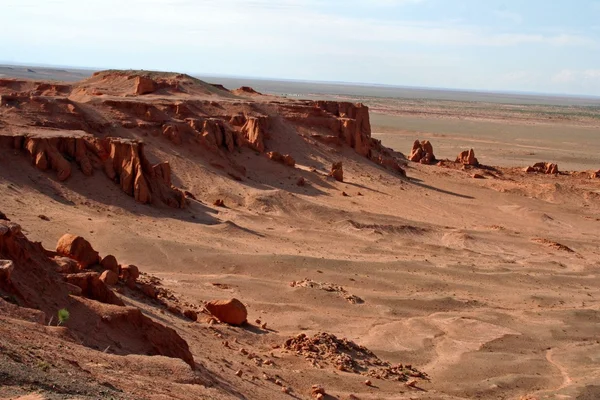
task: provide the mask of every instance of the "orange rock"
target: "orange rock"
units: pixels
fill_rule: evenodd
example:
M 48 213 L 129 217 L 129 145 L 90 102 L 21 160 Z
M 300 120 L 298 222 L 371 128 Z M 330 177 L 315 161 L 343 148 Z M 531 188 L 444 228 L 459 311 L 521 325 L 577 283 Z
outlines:
M 107 270 L 103 271 L 99 278 L 104 283 L 109 286 L 113 286 L 117 284 L 119 278 L 118 274 L 111 270 Z
M 283 161 L 284 165 L 291 167 L 294 167 L 295 165 L 295 160 L 291 155 L 287 154 L 286 153 L 283 157 Z
M 247 322 L 247 310 L 243 303 L 234 298 L 229 300 L 212 301 L 206 304 L 206 309 L 214 316 L 222 322 L 233 325 L 241 325 Z
M 524 171 L 529 173 L 530 172 L 534 172 L 548 174 L 557 174 L 559 173 L 558 166 L 557 164 L 544 162 L 539 162 L 530 167 L 527 167 Z
M 268 131 L 270 123 L 269 117 L 265 116 L 258 117 L 249 117 L 241 129 L 248 146 L 262 154 L 265 150 L 265 139 L 269 138 Z
M 82 273 L 70 274 L 64 275 L 65 281 L 80 288 L 83 296 L 103 303 L 119 305 L 120 306 L 124 306 L 124 304 L 120 298 L 101 280 L 99 274 L 94 272 L 84 272 Z
M 113 272 L 118 275 L 120 271 L 119 270 L 119 265 L 116 259 L 113 255 L 107 255 L 102 259 L 100 263 L 102 267 L 106 270 L 109 270 Z
M 433 164 L 436 160 L 433 151 L 433 147 L 430 142 L 426 140 L 421 142 L 416 140 L 413 145 L 410 156 L 409 155 L 409 160 L 415 162 L 419 162 L 423 164 Z
M 126 264 L 121 266 L 120 274 L 119 278 L 123 281 L 130 287 L 136 286 L 134 285 L 139 276 L 139 270 L 137 266 L 133 265 Z
M 329 176 L 331 176 L 336 180 L 340 182 L 343 182 L 343 165 L 341 161 L 340 162 L 336 162 L 332 164 L 331 172 L 330 172 Z
M 98 264 L 100 260 L 98 253 L 94 250 L 89 242 L 82 237 L 69 234 L 65 234 L 59 239 L 56 250 L 58 254 L 71 258 L 79 262 L 82 268 L 87 268 L 92 265 Z
M 461 163 L 464 165 L 478 166 L 480 164 L 475 156 L 473 148 L 469 150 L 466 150 L 460 153 L 456 159 L 455 163 Z
M 157 84 L 151 78 L 142 76 L 137 76 L 135 83 L 135 95 L 142 95 L 154 92 L 157 88 Z

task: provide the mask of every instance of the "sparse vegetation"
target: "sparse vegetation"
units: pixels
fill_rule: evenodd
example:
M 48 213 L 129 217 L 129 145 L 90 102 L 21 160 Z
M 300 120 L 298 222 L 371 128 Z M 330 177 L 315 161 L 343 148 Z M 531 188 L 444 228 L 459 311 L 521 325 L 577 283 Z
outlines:
M 70 315 L 69 311 L 68 310 L 63 308 L 64 309 L 60 309 L 57 314 L 58 316 L 58 322 L 57 326 L 59 326 L 66 322 L 69 319 Z

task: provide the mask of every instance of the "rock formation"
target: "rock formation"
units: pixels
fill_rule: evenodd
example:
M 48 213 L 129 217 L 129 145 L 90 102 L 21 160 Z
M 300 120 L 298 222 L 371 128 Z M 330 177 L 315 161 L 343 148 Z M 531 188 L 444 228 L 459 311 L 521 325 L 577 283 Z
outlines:
M 294 167 L 295 165 L 295 161 L 293 157 L 291 155 L 287 154 L 283 155 L 280 153 L 276 151 L 272 151 L 267 153 L 267 157 L 271 160 L 285 165 L 290 167 Z
M 57 136 L 53 134 L 46 135 L 0 136 L 0 147 L 4 145 L 19 150 L 25 150 L 31 157 L 33 164 L 42 171 L 49 170 L 57 171 L 57 178 L 61 181 L 66 180 L 72 173 L 72 163 L 66 160 L 71 159 L 80 167 L 82 174 L 89 176 L 93 174 L 95 170 L 102 169 L 108 178 L 118 183 L 124 193 L 135 198 L 139 203 L 163 203 L 176 208 L 183 208 L 186 204 L 185 196 L 182 191 L 171 186 L 170 170 L 160 166 L 160 174 L 148 161 L 145 155 L 143 143 L 133 140 L 114 138 L 98 139 L 89 135 L 78 133 L 71 136 Z
M 544 162 L 541 162 L 537 163 L 532 166 L 525 168 L 525 172 L 529 173 L 533 172 L 537 173 L 552 174 L 557 174 L 559 173 L 558 166 L 557 164 Z
M 242 325 L 247 322 L 247 311 L 245 305 L 236 299 L 234 298 L 229 300 L 213 301 L 207 303 L 205 307 L 210 313 L 222 322 L 233 325 Z
M 137 308 L 124 306 L 118 296 L 101 280 L 97 272 L 70 273 L 64 275 L 58 272 L 59 266 L 53 257 L 54 253 L 43 248 L 40 243 L 31 242 L 23 234 L 18 224 L 1 220 L 0 225 L 0 260 L 8 260 L 0 265 L 11 265 L 0 270 L 0 274 L 10 269 L 10 283 L 5 279 L 0 279 L 0 290 L 5 294 L 11 295 L 20 306 L 39 310 L 38 322 L 46 326 L 60 308 L 67 308 L 72 317 L 62 325 L 73 332 L 84 346 L 99 349 L 106 349 L 109 345 L 113 353 L 124 355 L 129 354 L 158 355 L 179 358 L 195 368 L 193 357 L 186 342 L 173 329 L 165 327 L 146 316 Z
M 336 162 L 332 164 L 331 171 L 329 175 L 330 176 L 331 176 L 336 180 L 340 182 L 343 182 L 344 177 L 343 170 L 343 164 L 340 160 L 340 162 Z
M 464 165 L 476 166 L 480 165 L 476 157 L 473 149 L 469 149 L 471 150 L 466 150 L 460 153 L 457 157 L 455 162 L 460 163 Z
M 419 162 L 423 164 L 433 164 L 436 160 L 431 143 L 427 140 L 420 142 L 416 140 L 413 145 L 409 158 L 409 160 L 415 162 Z

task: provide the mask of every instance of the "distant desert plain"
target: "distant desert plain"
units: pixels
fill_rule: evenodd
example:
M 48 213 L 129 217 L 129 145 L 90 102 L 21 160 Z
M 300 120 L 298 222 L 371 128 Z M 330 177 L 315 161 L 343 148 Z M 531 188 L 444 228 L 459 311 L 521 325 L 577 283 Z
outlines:
M 600 400 L 600 98 L 490 93 L 209 77 L 150 71 L 94 71 L 0 65 L 0 399 L 499 399 L 532 400 L 553 399 Z

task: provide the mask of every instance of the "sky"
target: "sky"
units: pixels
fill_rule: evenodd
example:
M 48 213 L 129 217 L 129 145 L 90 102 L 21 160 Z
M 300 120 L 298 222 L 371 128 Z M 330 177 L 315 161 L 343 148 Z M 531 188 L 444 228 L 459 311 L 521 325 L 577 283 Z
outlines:
M 0 0 L 3 33 L 0 37 L 0 63 L 36 64 L 100 68 L 163 70 L 210 75 L 384 84 L 406 86 L 567 94 L 600 95 L 600 0 L 233 0 Z

